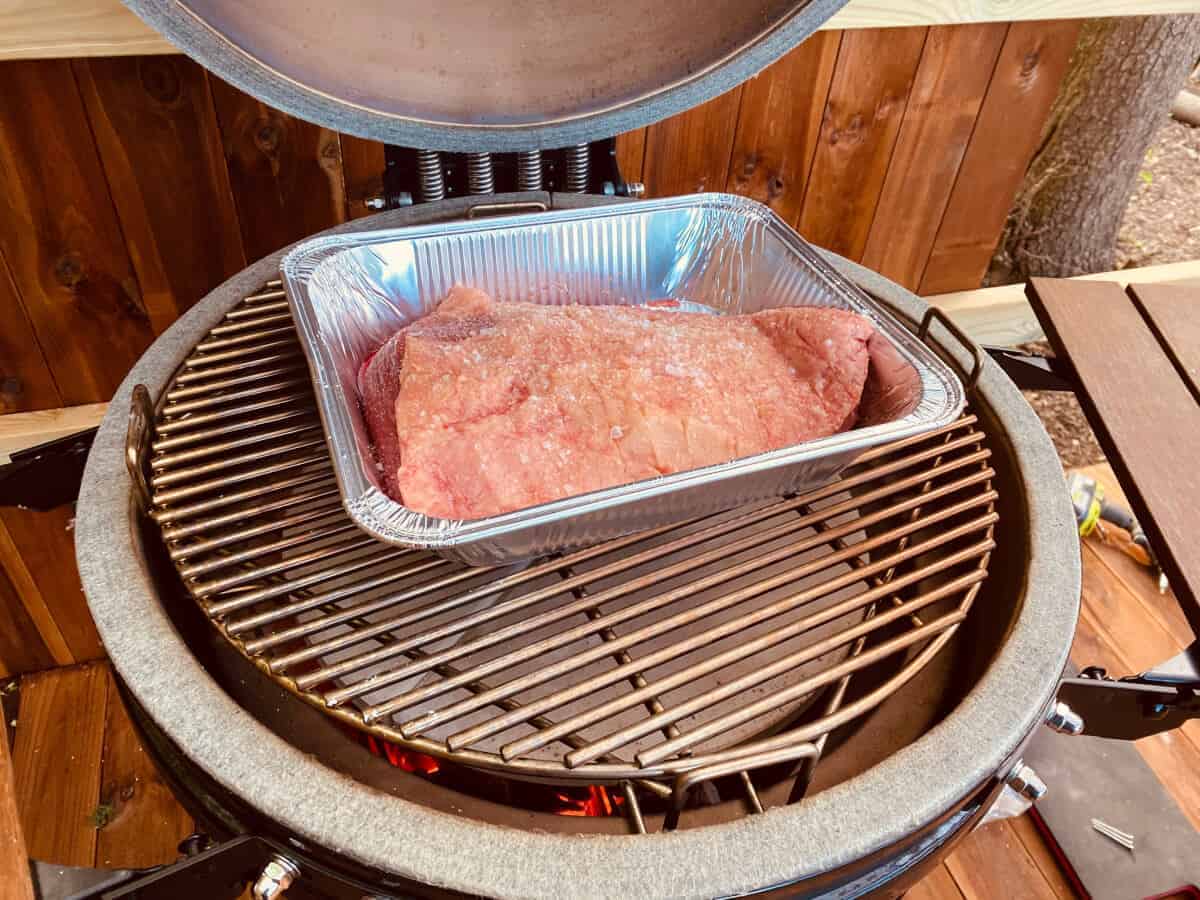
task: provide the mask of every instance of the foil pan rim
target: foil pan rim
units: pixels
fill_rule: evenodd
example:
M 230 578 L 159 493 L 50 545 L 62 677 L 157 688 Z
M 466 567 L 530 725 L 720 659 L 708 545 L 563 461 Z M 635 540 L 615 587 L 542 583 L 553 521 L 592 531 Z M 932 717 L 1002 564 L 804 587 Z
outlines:
M 856 454 L 888 441 L 903 439 L 950 424 L 966 405 L 961 383 L 946 363 L 850 280 L 839 275 L 819 253 L 766 206 L 742 196 L 707 193 L 597 207 L 502 216 L 319 237 L 296 246 L 283 257 L 279 268 L 314 383 L 319 411 L 346 511 L 360 528 L 383 542 L 431 550 L 474 564 L 504 564 L 560 548 L 548 545 L 531 552 L 507 547 L 506 538 L 518 534 L 527 536 L 537 529 L 567 530 L 582 517 L 610 517 L 631 504 L 653 502 L 688 489 L 715 485 L 815 461 L 851 463 Z M 897 419 L 714 465 L 578 495 L 490 517 L 473 520 L 444 519 L 417 513 L 385 494 L 371 478 L 353 435 L 358 398 L 349 396 L 334 373 L 335 365 L 320 331 L 310 287 L 315 273 L 342 254 L 388 243 L 485 234 L 604 219 L 626 219 L 666 211 L 706 211 L 765 228 L 821 286 L 845 306 L 867 316 L 920 376 L 921 396 L 914 409 Z M 702 509 L 707 513 L 731 504 Z M 605 537 L 638 529 L 631 527 Z

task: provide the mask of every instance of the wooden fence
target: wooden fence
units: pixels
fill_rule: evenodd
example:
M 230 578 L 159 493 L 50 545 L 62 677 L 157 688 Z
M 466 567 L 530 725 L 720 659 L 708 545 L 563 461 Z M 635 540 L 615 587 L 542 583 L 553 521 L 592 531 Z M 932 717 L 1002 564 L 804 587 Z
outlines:
M 212 287 L 250 262 L 296 239 L 365 213 L 361 200 L 379 190 L 383 146 L 291 118 L 232 88 L 180 55 L 8 61 L 0 67 L 0 413 L 104 402 L 149 343 Z M 926 294 L 975 287 L 985 271 L 1010 205 L 1037 142 L 1078 33 L 1078 21 L 1002 23 L 822 32 L 744 85 L 694 110 L 618 139 L 625 178 L 644 180 L 651 196 L 726 189 L 767 202 L 806 236 Z M 0 512 L 0 672 L 27 671 L 98 657 L 102 652 L 74 571 L 69 510 L 39 514 L 8 508 Z

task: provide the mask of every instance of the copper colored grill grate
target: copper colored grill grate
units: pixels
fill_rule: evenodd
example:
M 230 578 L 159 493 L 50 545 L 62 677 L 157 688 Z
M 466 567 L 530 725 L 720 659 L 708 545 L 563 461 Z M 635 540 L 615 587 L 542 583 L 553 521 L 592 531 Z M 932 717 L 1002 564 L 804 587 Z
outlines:
M 154 414 L 148 465 L 152 514 L 186 588 L 230 642 L 273 679 L 315 706 L 366 732 L 420 752 L 517 777 L 559 782 L 640 784 L 683 805 L 691 787 L 707 779 L 740 773 L 757 808 L 747 770 L 787 762 L 803 782 L 819 758 L 829 732 L 867 713 L 918 672 L 945 645 L 963 621 L 986 574 L 996 516 L 987 442 L 970 415 L 938 433 L 872 450 L 839 480 L 817 490 L 625 538 L 518 567 L 479 569 L 378 542 L 355 529 L 343 512 L 303 359 L 282 291 L 272 283 L 234 308 L 181 365 Z M 848 691 L 852 678 L 867 669 L 887 672 L 862 690 Z

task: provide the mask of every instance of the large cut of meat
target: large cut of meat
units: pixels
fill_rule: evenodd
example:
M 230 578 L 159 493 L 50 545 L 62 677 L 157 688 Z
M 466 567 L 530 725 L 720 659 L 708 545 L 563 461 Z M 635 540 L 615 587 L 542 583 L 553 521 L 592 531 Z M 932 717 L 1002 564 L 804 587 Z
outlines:
M 482 291 L 456 286 L 434 312 L 398 332 L 364 363 L 359 376 L 361 397 L 388 493 L 411 509 L 441 518 L 470 519 L 485 517 L 581 493 L 714 464 L 828 435 L 853 425 L 868 369 L 869 321 L 855 313 L 825 308 L 779 308 L 745 316 L 720 316 L 629 306 L 554 306 L 494 301 Z

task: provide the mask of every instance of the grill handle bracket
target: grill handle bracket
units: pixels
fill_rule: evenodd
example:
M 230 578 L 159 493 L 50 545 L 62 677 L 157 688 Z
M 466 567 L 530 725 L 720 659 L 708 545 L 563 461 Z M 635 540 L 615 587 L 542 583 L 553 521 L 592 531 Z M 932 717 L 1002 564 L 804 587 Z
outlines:
M 46 511 L 74 502 L 77 498 L 88 453 L 98 429 L 91 428 L 13 453 L 8 463 L 0 466 L 0 507 L 14 507 Z
M 243 834 L 201 850 L 187 846 L 190 839 L 180 845 L 184 857 L 174 863 L 141 870 L 111 870 L 65 867 L 33 861 L 32 868 L 38 884 L 39 900 L 218 900 L 233 900 L 243 895 L 248 885 L 253 885 L 254 896 L 281 896 L 272 892 L 272 884 L 284 889 L 303 872 L 305 885 L 314 897 L 386 897 L 378 889 L 352 876 L 319 863 L 293 848 L 261 835 Z
M 142 512 L 148 513 L 152 504 L 152 497 L 147 476 L 151 434 L 154 420 L 154 409 L 148 388 L 141 383 L 133 388 L 127 431 L 125 453 L 126 467 Z
M 1200 639 L 1180 654 L 1149 671 L 1117 680 L 1108 676 L 1104 669 L 1097 667 L 1086 668 L 1079 677 L 1063 679 L 1058 697 L 1083 718 L 1085 735 L 1123 740 L 1135 740 L 1177 728 L 1191 719 L 1200 718 Z
M 41 900 L 150 900 L 169 897 L 183 900 L 235 900 L 259 874 L 272 857 L 276 849 L 268 842 L 256 836 L 242 836 L 190 855 L 172 864 L 142 869 L 109 870 L 65 867 L 34 862 L 33 870 Z
M 981 374 L 984 363 L 984 354 L 979 345 L 975 342 L 940 308 L 931 306 L 926 309 L 918 328 L 917 335 L 920 340 L 927 343 L 932 323 L 936 320 L 965 348 L 972 358 L 972 367 L 964 382 L 964 391 L 970 395 L 974 390 Z
M 1004 371 L 1020 390 L 1054 391 L 1075 393 L 1077 389 L 1076 383 L 1058 358 L 1044 356 L 1004 347 L 986 345 L 982 348 Z

